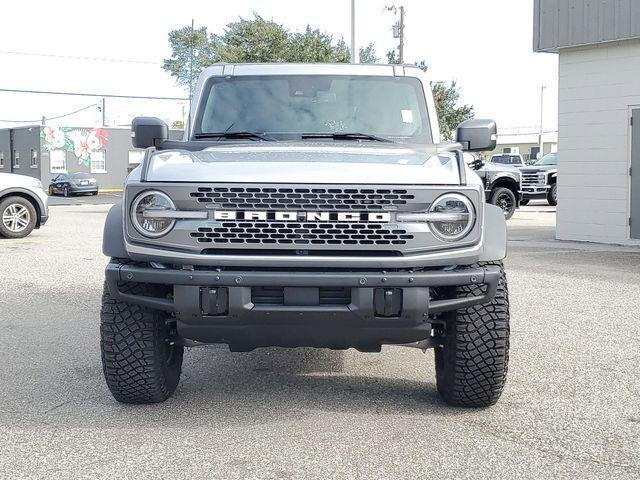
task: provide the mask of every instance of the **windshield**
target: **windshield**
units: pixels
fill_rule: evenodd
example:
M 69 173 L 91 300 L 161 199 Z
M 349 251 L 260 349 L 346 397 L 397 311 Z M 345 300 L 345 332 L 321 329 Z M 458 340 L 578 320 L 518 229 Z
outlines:
M 492 163 L 507 164 L 507 165 L 522 164 L 522 162 L 519 156 L 517 155 L 496 155 L 492 157 L 491 161 Z
M 194 132 L 196 136 L 211 133 L 253 132 L 267 135 L 278 140 L 291 139 L 301 139 L 303 134 L 357 133 L 382 137 L 397 141 L 424 143 L 432 143 L 428 114 L 422 84 L 417 78 L 407 77 L 329 75 L 272 75 L 265 76 L 213 77 L 205 86 L 203 93 L 203 104 L 196 118 Z
M 535 165 L 557 165 L 557 154 L 555 153 L 550 153 L 535 162 Z

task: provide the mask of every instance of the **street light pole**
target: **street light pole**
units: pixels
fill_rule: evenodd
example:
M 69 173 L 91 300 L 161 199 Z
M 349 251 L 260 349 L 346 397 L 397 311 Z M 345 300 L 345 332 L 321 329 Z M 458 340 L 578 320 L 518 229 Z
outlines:
M 351 0 L 351 63 L 357 63 L 357 58 L 355 34 L 355 0 Z
M 546 87 L 545 85 L 541 85 L 540 104 L 540 120 L 539 143 L 539 154 L 541 158 L 544 154 L 544 150 L 543 152 L 544 146 L 543 137 L 544 129 L 543 131 L 544 116 L 543 118 L 544 112 L 544 91 Z

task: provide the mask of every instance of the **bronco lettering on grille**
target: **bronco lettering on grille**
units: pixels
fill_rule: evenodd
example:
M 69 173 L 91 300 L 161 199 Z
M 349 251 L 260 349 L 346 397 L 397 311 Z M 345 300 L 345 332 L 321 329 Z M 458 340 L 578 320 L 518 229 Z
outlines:
M 344 222 L 391 222 L 391 214 L 387 212 L 370 212 L 365 213 L 351 212 L 335 212 L 273 211 L 230 211 L 216 210 L 214 213 L 214 219 L 222 221 L 229 220 L 252 220 L 265 221 L 269 220 L 280 221 L 286 221 L 329 222 L 333 221 Z

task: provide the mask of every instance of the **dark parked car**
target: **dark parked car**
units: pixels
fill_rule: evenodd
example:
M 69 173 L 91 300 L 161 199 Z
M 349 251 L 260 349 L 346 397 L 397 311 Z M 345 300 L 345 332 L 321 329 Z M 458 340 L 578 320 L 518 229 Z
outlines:
M 49 195 L 61 194 L 66 197 L 70 195 L 79 194 L 86 194 L 97 195 L 98 191 L 98 185 L 96 179 L 91 176 L 90 174 L 78 172 L 79 173 L 64 174 L 60 174 L 52 179 L 48 189 Z
M 522 175 L 522 194 L 521 205 L 527 205 L 531 199 L 546 199 L 550 206 L 557 206 L 557 153 L 549 153 L 537 161 L 532 165 L 520 170 Z
M 463 155 L 468 166 L 476 172 L 483 182 L 487 202 L 500 207 L 503 211 L 507 220 L 512 217 L 519 205 L 519 196 L 521 177 L 519 169 L 507 164 L 499 162 L 490 162 L 486 163 L 480 159 L 477 158 L 465 151 Z

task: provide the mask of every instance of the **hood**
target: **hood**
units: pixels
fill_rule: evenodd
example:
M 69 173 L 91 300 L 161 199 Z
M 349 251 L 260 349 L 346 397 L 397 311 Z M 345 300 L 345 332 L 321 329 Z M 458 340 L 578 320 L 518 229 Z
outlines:
M 438 151 L 435 145 L 422 145 L 418 147 L 399 144 L 381 144 L 370 142 L 253 142 L 237 144 L 223 144 L 195 152 L 180 150 L 159 151 L 152 156 L 147 175 L 147 181 L 168 182 L 207 182 L 240 183 L 245 182 L 268 183 L 311 183 L 396 184 L 424 184 L 457 185 L 461 182 L 457 161 L 453 155 Z
M 533 173 L 544 172 L 553 170 L 557 170 L 557 165 L 542 165 L 538 166 L 535 165 L 526 167 L 520 169 L 521 173 Z
M 492 172 L 507 172 L 517 174 L 521 171 L 521 168 L 509 165 L 492 163 L 488 161 L 482 168 L 486 170 Z
M 40 180 L 34 177 L 29 176 L 25 175 L 8 173 L 0 173 L 0 188 L 19 187 L 41 187 L 42 185 Z

